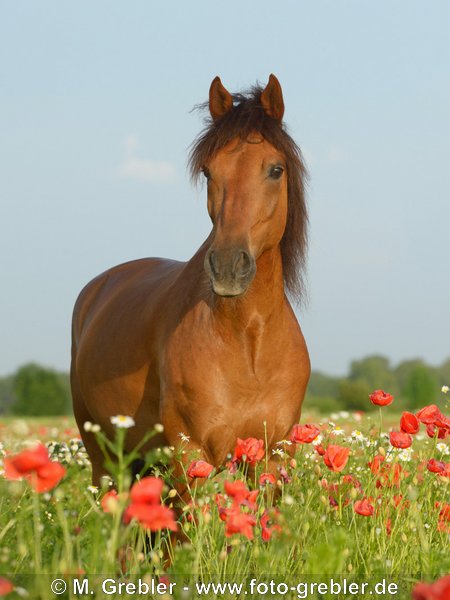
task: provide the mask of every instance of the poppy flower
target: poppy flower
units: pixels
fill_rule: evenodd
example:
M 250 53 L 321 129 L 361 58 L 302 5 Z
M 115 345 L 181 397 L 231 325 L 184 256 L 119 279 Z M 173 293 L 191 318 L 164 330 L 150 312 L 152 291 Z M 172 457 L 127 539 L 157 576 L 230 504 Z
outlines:
M 230 537 L 234 534 L 241 534 L 251 541 L 255 535 L 253 529 L 256 524 L 256 518 L 251 514 L 242 512 L 237 509 L 229 511 L 226 519 L 225 530 L 225 536 Z
M 5 578 L 0 576 L 0 596 L 4 596 L 8 594 L 13 591 L 14 587 L 14 586 L 11 581 Z
M 329 469 L 335 472 L 341 472 L 345 467 L 347 463 L 349 455 L 349 449 L 338 445 L 334 445 L 330 444 L 327 448 L 325 453 L 323 457 L 326 465 Z
M 276 484 L 276 480 L 275 476 L 271 473 L 264 473 L 262 474 L 261 474 L 259 479 L 259 483 L 261 486 L 270 485 L 274 485 Z
M 321 456 L 323 456 L 325 453 L 326 451 L 324 447 L 323 449 L 323 446 L 319 444 L 320 445 L 315 446 L 314 448 L 317 453 Z
M 368 463 L 368 465 L 372 473 L 376 475 L 380 473 L 381 469 L 381 466 L 385 460 L 385 456 L 378 454 L 376 455 L 375 455 L 372 461 Z
M 307 424 L 303 425 L 298 424 L 293 427 L 290 437 L 290 441 L 294 443 L 310 443 L 316 439 L 320 433 L 320 431 L 315 425 L 311 424 Z
M 387 406 L 392 403 L 394 399 L 392 395 L 382 390 L 375 390 L 369 397 L 370 401 L 375 405 L 380 406 Z
M 155 477 L 145 477 L 135 483 L 134 483 L 131 489 L 130 496 L 132 503 L 140 503 L 152 505 L 155 505 L 160 503 L 161 496 L 164 484 L 162 479 Z
M 386 533 L 389 537 L 391 535 L 392 531 L 392 522 L 390 518 L 387 518 L 386 523 Z
M 233 458 L 233 462 L 245 462 L 251 465 L 254 465 L 264 457 L 265 453 L 263 440 L 259 440 L 249 437 L 251 438 L 242 439 L 238 438 L 236 444 Z
M 125 523 L 129 523 L 132 519 L 136 519 L 143 527 L 152 531 L 157 531 L 164 529 L 177 530 L 177 524 L 175 520 L 175 513 L 170 509 L 161 503 L 161 495 L 163 488 L 163 481 L 156 477 L 145 477 L 133 485 L 131 489 L 130 496 L 131 502 L 124 512 L 123 519 Z
M 201 460 L 196 460 L 198 461 L 193 461 L 190 465 L 187 470 L 187 476 L 195 478 L 205 478 L 209 476 L 214 469 L 213 465 L 212 465 L 205 461 Z
M 412 596 L 413 600 L 448 600 L 450 597 L 450 575 L 446 575 L 430 584 L 422 582 L 418 583 L 412 590 Z
M 410 434 L 402 432 L 392 431 L 389 435 L 391 445 L 397 448 L 404 449 L 410 447 L 412 444 L 412 438 Z
M 416 434 L 419 430 L 420 423 L 417 417 L 412 412 L 405 411 L 402 415 L 400 422 L 400 428 L 402 432 L 410 434 Z
M 445 463 L 441 461 L 437 461 L 436 459 L 430 459 L 427 464 L 427 468 L 430 472 L 435 473 L 441 473 L 445 472 Z
M 103 496 L 101 500 L 101 504 L 102 510 L 106 513 L 110 513 L 114 512 L 118 504 L 118 495 L 117 491 L 113 489 L 109 491 Z
M 450 522 L 450 504 L 446 503 L 441 503 L 437 502 L 436 504 L 437 508 L 440 508 L 439 519 L 443 521 L 447 521 Z
M 417 417 L 419 421 L 425 424 L 432 424 L 440 415 L 440 410 L 437 405 L 432 404 L 427 406 L 426 406 L 416 413 L 416 417 Z
M 443 427 L 438 427 L 435 423 L 430 423 L 426 424 L 426 429 L 427 435 L 431 438 L 438 437 L 438 439 L 445 439 L 449 433 L 448 429 Z
M 63 477 L 66 472 L 65 468 L 57 462 L 50 461 L 47 448 L 42 444 L 38 444 L 33 448 L 25 450 L 13 456 L 4 458 L 4 464 L 5 478 L 11 480 L 26 479 L 34 490 L 39 493 L 47 492 L 55 487 Z
M 262 530 L 262 537 L 263 541 L 269 541 L 272 536 L 274 532 L 281 532 L 282 530 L 281 526 L 274 520 L 278 517 L 280 513 L 278 509 L 272 509 L 271 511 L 265 510 L 260 518 L 260 522 Z
M 228 496 L 233 499 L 234 506 L 244 505 L 253 510 L 257 509 L 256 501 L 259 491 L 255 490 L 252 491 L 248 490 L 244 482 L 240 480 L 237 480 L 232 482 L 228 481 L 225 481 L 224 486 L 225 491 Z
M 142 503 L 132 503 L 126 509 L 124 517 L 124 521 L 127 523 L 133 518 L 137 520 L 145 529 L 149 529 L 151 531 L 159 531 L 163 529 L 169 529 L 173 531 L 177 531 L 177 524 L 175 520 L 175 514 L 173 510 L 161 504 L 154 505 Z
M 354 511 L 358 514 L 364 516 L 372 516 L 374 512 L 374 508 L 367 498 L 363 498 L 362 500 L 355 501 L 354 506 Z

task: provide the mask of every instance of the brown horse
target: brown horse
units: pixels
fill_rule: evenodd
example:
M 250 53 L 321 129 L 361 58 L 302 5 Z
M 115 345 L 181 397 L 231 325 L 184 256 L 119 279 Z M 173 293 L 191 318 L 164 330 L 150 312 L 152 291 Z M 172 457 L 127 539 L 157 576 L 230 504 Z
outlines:
M 256 87 L 246 94 L 230 95 L 217 76 L 210 86 L 209 107 L 211 119 L 193 146 L 189 160 L 193 177 L 203 173 L 207 181 L 207 207 L 213 225 L 210 235 L 188 263 L 156 258 L 141 259 L 117 266 L 96 277 L 82 291 L 74 308 L 71 379 L 75 416 L 92 463 L 94 484 L 103 475 L 103 458 L 92 434 L 83 430 L 84 421 L 96 422 L 112 437 L 111 415 L 131 415 L 137 424 L 128 431 L 127 442 L 132 449 L 157 422 L 164 426 L 164 433 L 151 441 L 152 446 L 165 444 L 180 447 L 180 431 L 190 438 L 187 450 L 199 450 L 199 457 L 219 467 L 233 449 L 237 438 L 254 437 L 267 440 L 269 456 L 277 441 L 285 439 L 298 419 L 311 368 L 305 342 L 285 292 L 301 294 L 301 271 L 305 257 L 307 221 L 303 184 L 305 171 L 299 150 L 282 125 L 284 106 L 280 84 L 272 74 L 265 89 Z M 275 458 L 271 458 L 271 469 L 275 469 Z

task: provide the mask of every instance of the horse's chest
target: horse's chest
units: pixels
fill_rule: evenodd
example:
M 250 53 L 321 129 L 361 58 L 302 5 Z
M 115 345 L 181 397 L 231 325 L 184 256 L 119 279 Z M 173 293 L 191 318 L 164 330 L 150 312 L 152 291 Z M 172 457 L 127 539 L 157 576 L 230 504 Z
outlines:
M 164 369 L 162 374 L 163 404 L 170 412 L 175 411 L 190 434 L 200 443 L 214 449 L 214 454 L 228 452 L 237 437 L 256 437 L 275 441 L 282 438 L 299 416 L 305 383 L 301 373 L 301 348 L 288 338 L 282 342 L 278 339 L 263 339 L 250 335 L 238 340 L 231 338 L 227 340 L 206 334 L 201 341 L 193 338 L 181 337 L 172 341 L 165 356 Z

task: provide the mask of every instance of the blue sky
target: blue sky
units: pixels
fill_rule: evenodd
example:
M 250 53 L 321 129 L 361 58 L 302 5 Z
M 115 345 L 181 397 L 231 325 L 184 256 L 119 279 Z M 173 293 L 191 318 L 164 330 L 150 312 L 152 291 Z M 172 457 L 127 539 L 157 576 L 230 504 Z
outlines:
M 112 265 L 146 255 L 188 259 L 209 233 L 204 190 L 192 188 L 186 170 L 187 148 L 201 128 L 201 117 L 190 109 L 206 97 L 211 80 L 218 73 L 229 90 L 236 91 L 275 73 L 283 86 L 287 125 L 303 151 L 311 173 L 308 194 L 311 224 L 309 262 L 309 305 L 298 314 L 310 350 L 313 368 L 343 375 L 351 360 L 377 351 L 396 361 L 419 356 L 436 365 L 450 356 L 449 335 L 450 275 L 449 263 L 450 187 L 450 5 L 447 0 L 380 2 L 358 0 L 259 2 L 230 0 L 226 3 L 196 2 L 41 2 L 3 3 L 0 9 L 0 205 L 1 224 L 0 253 L 0 374 L 8 373 L 30 360 L 61 369 L 68 369 L 71 308 L 80 289 L 92 277 Z

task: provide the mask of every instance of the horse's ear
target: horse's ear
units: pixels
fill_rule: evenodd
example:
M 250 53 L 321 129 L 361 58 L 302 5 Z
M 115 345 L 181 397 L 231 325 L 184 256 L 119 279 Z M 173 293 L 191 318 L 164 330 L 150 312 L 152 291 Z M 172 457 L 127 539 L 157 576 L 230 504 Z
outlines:
M 216 76 L 211 84 L 209 94 L 209 110 L 214 121 L 225 115 L 233 107 L 233 98 L 223 85 L 218 75 Z
M 272 74 L 271 74 L 267 85 L 261 95 L 260 101 L 263 108 L 267 115 L 279 121 L 282 120 L 284 113 L 284 104 L 281 86 L 277 78 Z

